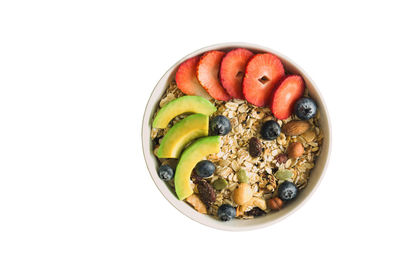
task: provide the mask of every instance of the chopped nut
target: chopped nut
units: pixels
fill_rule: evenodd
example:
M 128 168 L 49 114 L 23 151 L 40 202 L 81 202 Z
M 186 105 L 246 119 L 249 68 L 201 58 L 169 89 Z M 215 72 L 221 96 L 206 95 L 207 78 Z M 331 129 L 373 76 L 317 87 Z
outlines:
M 151 133 L 151 139 L 155 139 L 157 137 L 158 131 L 160 129 L 154 128 L 152 128 Z
M 168 93 L 166 97 L 163 98 L 160 102 L 159 106 L 162 107 L 165 105 L 169 102 L 175 99 L 176 98 L 174 94 L 172 93 Z
M 272 184 L 268 184 L 266 187 L 266 188 L 268 191 L 269 192 L 273 192 L 275 189 L 273 185 Z
M 288 150 L 287 152 L 289 157 L 294 159 L 299 157 L 303 155 L 304 151 L 304 149 L 303 145 L 299 142 L 294 142 L 289 145 Z
M 235 190 L 233 193 L 232 197 L 236 204 L 241 205 L 242 205 L 248 202 L 251 198 L 253 194 L 253 192 L 250 185 L 246 183 L 241 183 Z
M 241 206 L 237 206 L 236 211 L 236 217 L 243 216 L 247 207 Z
M 266 201 L 264 199 L 256 197 L 253 197 L 251 201 L 252 201 L 252 205 L 257 207 L 263 210 L 266 210 L 267 208 Z
M 155 147 L 153 151 L 154 155 L 157 156 L 158 154 L 159 145 L 155 146 Z
M 197 194 L 193 194 L 191 195 L 184 200 L 189 203 L 191 205 L 199 212 L 205 214 L 207 214 L 207 210 L 206 206 L 200 199 Z
M 291 136 L 295 136 L 300 135 L 306 132 L 311 126 L 309 122 L 305 121 L 290 121 L 282 127 L 282 132 L 286 135 Z
M 316 134 L 314 130 L 312 129 L 311 129 L 307 131 L 301 135 L 305 140 L 305 141 L 310 142 L 311 142 L 316 138 Z
M 269 209 L 276 210 L 280 210 L 282 208 L 283 204 L 282 200 L 280 198 L 276 197 L 269 199 L 267 203 Z
M 288 155 L 286 153 L 282 153 L 278 155 L 274 158 L 276 159 L 278 163 L 283 164 L 281 163 L 286 163 L 287 159 L 288 161 Z

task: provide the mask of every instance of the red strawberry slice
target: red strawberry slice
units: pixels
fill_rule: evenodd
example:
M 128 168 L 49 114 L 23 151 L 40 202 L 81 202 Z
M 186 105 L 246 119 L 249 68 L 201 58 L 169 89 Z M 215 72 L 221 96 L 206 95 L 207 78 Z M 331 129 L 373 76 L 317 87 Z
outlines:
M 226 101 L 232 98 L 225 90 L 220 83 L 218 77 L 220 66 L 221 61 L 226 52 L 219 51 L 213 50 L 215 51 L 210 51 L 201 56 L 200 60 L 197 67 L 197 77 L 200 83 L 213 98 L 217 100 L 221 100 Z
M 183 62 L 179 67 L 175 76 L 175 81 L 176 79 L 177 86 L 184 94 L 201 96 L 209 99 L 211 98 L 205 90 L 198 81 L 196 74 L 197 66 L 201 56 L 195 56 Z
M 304 82 L 301 76 L 297 75 L 290 75 L 285 78 L 281 83 L 274 93 L 272 99 L 271 110 L 275 117 L 282 120 L 288 118 L 292 113 L 295 102 L 301 97 L 303 96 L 304 92 Z
M 248 63 L 246 68 L 245 75 L 243 81 L 243 93 L 247 101 L 257 106 L 265 106 L 270 103 L 273 91 L 276 85 L 283 77 L 285 73 L 284 68 L 279 58 L 272 54 L 266 53 L 264 54 L 258 54 L 253 57 Z
M 242 83 L 247 63 L 254 54 L 250 51 L 246 49 L 242 48 L 237 48 L 227 53 L 222 60 L 220 70 L 220 79 L 221 83 L 228 93 L 234 98 L 240 99 L 244 99 L 242 91 Z

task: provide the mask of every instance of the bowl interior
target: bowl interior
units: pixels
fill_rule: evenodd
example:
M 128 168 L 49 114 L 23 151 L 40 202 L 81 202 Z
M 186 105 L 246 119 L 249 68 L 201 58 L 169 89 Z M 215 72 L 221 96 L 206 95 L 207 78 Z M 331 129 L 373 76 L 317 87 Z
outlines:
M 160 80 L 154 89 L 147 104 L 144 115 L 142 129 L 142 142 L 144 155 L 147 166 L 153 180 L 158 188 L 167 200 L 180 211 L 191 219 L 208 226 L 219 229 L 236 231 L 253 229 L 269 225 L 287 216 L 300 207 L 316 188 L 320 181 L 326 168 L 329 156 L 330 144 L 330 127 L 326 107 L 320 94 L 314 83 L 310 79 L 306 73 L 286 57 L 273 50 L 261 46 L 244 43 L 229 43 L 227 44 L 220 44 L 203 48 L 188 55 L 180 60 L 169 69 Z M 301 191 L 296 200 L 290 203 L 283 209 L 278 212 L 274 212 L 267 215 L 250 220 L 233 220 L 229 222 L 222 222 L 208 215 L 201 214 L 196 211 L 184 201 L 179 201 L 172 190 L 158 176 L 157 171 L 158 163 L 156 158 L 153 154 L 152 142 L 150 136 L 153 115 L 161 98 L 169 83 L 174 79 L 175 73 L 180 63 L 189 58 L 210 50 L 228 50 L 239 47 L 243 47 L 255 52 L 269 52 L 279 56 L 287 72 L 294 74 L 298 74 L 302 76 L 309 91 L 310 96 L 317 102 L 320 113 L 320 128 L 323 132 L 324 136 L 324 141 L 321 149 L 321 153 L 317 160 L 314 168 L 312 169 L 308 185 Z

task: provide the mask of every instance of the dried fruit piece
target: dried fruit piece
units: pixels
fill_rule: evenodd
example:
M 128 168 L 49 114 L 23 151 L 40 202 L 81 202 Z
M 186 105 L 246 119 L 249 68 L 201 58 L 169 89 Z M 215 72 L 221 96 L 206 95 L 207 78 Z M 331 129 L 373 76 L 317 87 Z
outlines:
M 213 187 L 217 190 L 221 190 L 225 188 L 228 184 L 228 183 L 225 179 L 221 178 L 219 178 L 213 182 Z
M 290 144 L 287 150 L 288 156 L 291 158 L 297 158 L 304 154 L 304 149 L 303 145 L 299 142 L 295 142 Z
M 292 178 L 293 174 L 290 170 L 284 169 L 280 169 L 282 170 L 278 170 L 275 174 L 275 177 L 280 180 L 287 180 L 291 178 Z
M 191 177 L 189 178 L 193 179 L 194 183 L 196 183 L 204 178 L 201 178 L 203 177 L 198 176 L 195 170 L 193 168 L 192 174 L 191 172 Z
M 239 182 L 242 183 L 248 183 L 248 179 L 250 178 L 248 178 L 246 170 L 242 169 L 240 169 L 237 175 L 238 179 Z
M 251 216 L 258 217 L 263 215 L 266 214 L 263 210 L 257 207 L 254 207 L 253 209 L 247 212 L 245 212 L 246 216 Z
M 283 205 L 283 201 L 279 198 L 277 197 L 276 197 L 269 199 L 267 202 L 268 208 L 272 210 L 279 210 L 281 209 Z
M 286 162 L 288 159 L 288 155 L 285 153 L 280 153 L 282 154 L 278 154 L 275 158 L 279 164 L 286 163 Z
M 195 210 L 201 213 L 206 214 L 207 214 L 207 210 L 206 206 L 200 199 L 198 195 L 194 194 L 191 195 L 185 199 L 186 201 L 187 202 L 194 207 Z
M 261 155 L 262 151 L 262 145 L 258 138 L 254 137 L 252 137 L 249 141 L 249 154 L 253 157 L 257 157 Z
M 290 121 L 282 127 L 282 130 L 285 135 L 291 136 L 295 136 L 300 135 L 306 132 L 311 126 L 307 121 Z
M 204 180 L 199 180 L 201 181 L 197 181 L 197 189 L 199 192 L 199 196 L 201 200 L 205 203 L 207 207 L 211 205 L 214 201 L 215 203 L 216 196 L 215 192 L 213 188 L 208 182 Z

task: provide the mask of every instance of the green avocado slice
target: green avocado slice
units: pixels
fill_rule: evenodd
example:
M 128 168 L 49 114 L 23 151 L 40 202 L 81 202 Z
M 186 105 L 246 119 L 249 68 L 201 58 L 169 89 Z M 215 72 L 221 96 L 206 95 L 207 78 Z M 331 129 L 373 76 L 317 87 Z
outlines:
M 156 155 L 160 158 L 179 158 L 180 155 L 184 147 L 189 143 L 195 139 L 208 135 L 209 121 L 208 116 L 201 114 L 193 114 L 180 121 L 173 126 L 162 139 L 160 146 Z
M 180 200 L 184 199 L 191 195 L 193 192 L 190 181 L 191 172 L 199 161 L 200 161 L 205 157 L 210 154 L 218 153 L 220 149 L 220 136 L 209 136 L 200 138 L 195 141 L 187 148 L 183 152 L 179 160 L 176 170 L 174 180 L 175 186 L 175 190 L 177 195 Z
M 181 114 L 186 113 L 199 113 L 208 116 L 215 112 L 216 108 L 211 102 L 204 98 L 199 96 L 183 96 L 173 100 L 161 108 L 158 112 L 156 116 L 153 121 L 152 128 L 159 128 L 163 129 L 167 127 L 169 122 L 175 117 Z

